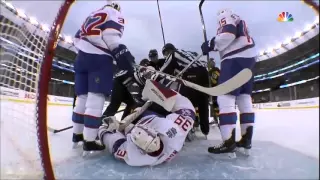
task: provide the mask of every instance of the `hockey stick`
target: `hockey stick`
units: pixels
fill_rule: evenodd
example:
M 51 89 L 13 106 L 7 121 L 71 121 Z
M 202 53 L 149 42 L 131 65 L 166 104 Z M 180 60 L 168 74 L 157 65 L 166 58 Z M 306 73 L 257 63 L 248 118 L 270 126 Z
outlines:
M 147 101 L 139 110 L 134 113 L 134 115 L 130 116 L 130 119 L 128 119 L 124 118 L 119 124 L 119 131 L 123 131 L 126 127 L 138 117 L 149 107 L 150 107 L 153 102 L 151 101 Z M 195 62 L 199 60 L 202 56 L 202 54 L 201 54 L 198 56 L 193 60 L 181 71 L 178 74 L 175 78 L 179 77 Z M 173 82 L 171 79 L 169 83 L 167 83 L 166 87 L 171 86 L 169 85 Z M 162 71 L 158 71 L 156 72 L 160 72 Z M 139 67 L 141 67 L 140 65 Z
M 228 81 L 215 87 L 204 87 L 181 78 L 170 75 L 156 70 L 150 69 L 146 67 L 138 66 L 140 67 L 157 73 L 167 77 L 170 77 L 170 83 L 175 82 L 173 81 L 178 81 L 188 87 L 204 93 L 210 96 L 217 96 L 225 94 L 239 87 L 247 82 L 252 76 L 252 71 L 249 69 L 245 69 L 243 70 L 233 77 Z
M 48 127 L 47 128 L 48 131 L 54 133 L 54 134 L 65 131 L 66 130 L 73 128 L 73 126 L 69 126 L 61 129 L 55 129 Z M 126 109 L 123 109 L 118 111 L 115 113 L 119 113 L 124 111 Z
M 205 0 L 201 0 L 199 4 L 199 9 L 201 21 L 202 24 L 203 34 L 205 42 L 209 41 L 208 40 L 206 30 L 205 24 L 202 11 L 202 6 Z M 210 74 L 209 77 L 209 87 L 212 87 L 212 84 Z M 207 65 L 209 71 L 209 53 L 207 56 Z M 209 101 L 210 106 L 212 106 L 213 102 L 212 97 L 211 98 L 210 96 Z
M 207 94 L 211 96 L 218 96 L 226 94 L 241 86 L 250 80 L 252 76 L 252 71 L 249 69 L 243 69 L 243 70 L 233 77 L 227 81 L 217 86 L 209 88 L 204 87 L 181 79 L 181 81 L 184 85 L 199 91 Z M 126 122 L 124 118 L 124 120 L 120 122 L 119 130 L 121 131 L 143 113 L 152 103 L 151 101 L 147 101 L 138 111 L 136 111 L 134 115 L 129 118 Z M 167 86 L 174 80 L 172 80 L 165 86 Z M 181 78 L 176 78 L 179 79 Z
M 157 4 L 159 16 L 160 22 L 162 33 L 163 40 L 164 46 L 166 44 L 165 41 L 164 31 L 163 26 L 161 14 L 160 10 L 159 1 L 160 0 L 157 0 Z

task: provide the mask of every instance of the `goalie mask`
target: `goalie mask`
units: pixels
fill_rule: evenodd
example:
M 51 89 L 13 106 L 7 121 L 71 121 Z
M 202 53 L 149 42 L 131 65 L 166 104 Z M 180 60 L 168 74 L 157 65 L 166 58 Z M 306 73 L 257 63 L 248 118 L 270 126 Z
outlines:
M 160 145 L 161 141 L 159 137 L 157 132 L 153 129 L 149 128 L 145 126 L 140 125 L 136 125 L 131 131 L 131 139 L 134 144 L 147 153 L 150 153 L 158 151 L 160 149 Z

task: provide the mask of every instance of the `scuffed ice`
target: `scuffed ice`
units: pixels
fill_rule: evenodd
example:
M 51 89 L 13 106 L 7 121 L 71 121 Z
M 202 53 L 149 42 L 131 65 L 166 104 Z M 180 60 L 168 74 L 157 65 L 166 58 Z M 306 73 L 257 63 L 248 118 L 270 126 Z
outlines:
M 56 134 L 49 133 L 50 151 L 56 178 L 61 179 L 319 179 L 319 120 L 319 109 L 309 110 L 264 110 L 257 111 L 257 120 L 251 156 L 247 157 L 237 153 L 237 159 L 229 159 L 207 153 L 207 147 L 221 142 L 218 128 L 212 129 L 207 141 L 201 136 L 194 141 L 186 144 L 181 153 L 171 162 L 154 167 L 131 167 L 122 162 L 114 160 L 107 151 L 83 158 L 81 148 L 73 149 L 71 141 L 72 129 Z M 30 122 L 26 122 L 33 114 L 31 104 L 19 105 L 24 103 L 1 102 L 1 111 L 5 108 L 12 110 L 1 114 L 1 177 L 29 179 L 37 179 L 41 176 L 39 160 L 35 138 L 34 126 Z M 49 127 L 58 129 L 66 127 L 71 125 L 71 107 L 49 106 Z M 237 130 L 237 139 L 241 131 Z M 306 114 L 310 118 L 305 118 Z

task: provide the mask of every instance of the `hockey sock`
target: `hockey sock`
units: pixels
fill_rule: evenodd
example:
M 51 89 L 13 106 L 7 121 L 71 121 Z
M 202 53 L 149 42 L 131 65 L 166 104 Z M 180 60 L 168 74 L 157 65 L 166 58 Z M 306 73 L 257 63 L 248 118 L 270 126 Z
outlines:
M 232 131 L 236 128 L 237 114 L 234 112 L 230 112 L 232 113 L 228 113 L 220 114 L 219 116 L 220 124 L 220 128 L 221 134 L 223 141 L 230 139 L 232 136 Z
M 84 115 L 76 113 L 77 112 L 73 112 L 72 118 L 73 124 L 73 133 L 76 134 L 81 134 L 83 133 L 84 125 Z
M 87 99 L 87 95 L 80 95 L 76 97 L 75 105 L 74 110 L 72 117 L 73 125 L 73 133 L 76 134 L 81 134 L 83 133 L 84 125 L 84 120 L 85 106 Z
M 253 127 L 254 125 L 255 118 L 255 114 L 253 113 L 243 113 L 241 114 L 240 115 L 240 120 L 241 134 L 242 136 L 246 134 L 247 128 L 251 126 Z
M 95 141 L 95 140 L 97 136 L 99 126 L 100 128 L 101 122 L 101 118 L 99 117 L 95 117 L 86 115 L 84 118 L 84 133 L 83 131 L 84 139 L 87 141 Z

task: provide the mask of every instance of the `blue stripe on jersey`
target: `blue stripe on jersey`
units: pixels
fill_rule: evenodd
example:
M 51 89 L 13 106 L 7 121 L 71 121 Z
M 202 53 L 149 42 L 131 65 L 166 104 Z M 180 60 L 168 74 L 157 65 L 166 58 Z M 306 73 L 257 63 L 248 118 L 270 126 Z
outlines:
M 124 26 L 113 21 L 108 21 L 104 23 L 97 27 L 102 31 L 103 31 L 107 29 L 113 29 L 118 31 L 122 33 L 123 31 Z
M 77 38 L 81 38 L 80 34 L 81 32 L 82 31 L 78 30 L 75 35 L 74 37 Z
M 126 139 L 124 138 L 120 138 L 122 139 L 118 139 L 113 145 L 112 152 L 113 155 L 115 153 L 124 142 L 126 142 Z
M 181 109 L 177 111 L 175 111 L 175 113 L 183 116 L 187 116 L 192 118 L 194 121 L 196 118 L 195 112 L 189 109 Z
M 228 25 L 223 26 L 221 32 L 222 33 L 226 33 L 235 34 L 233 35 L 237 36 L 237 27 L 231 24 L 226 24 Z
M 231 56 L 244 51 L 248 49 L 252 48 L 256 45 L 255 44 L 253 39 L 250 39 L 253 41 L 252 44 L 248 45 L 238 49 L 225 54 L 226 55 L 222 56 L 222 59 L 227 58 L 225 57 Z

